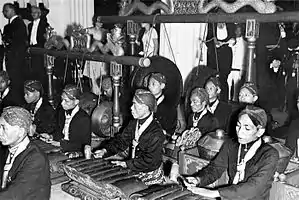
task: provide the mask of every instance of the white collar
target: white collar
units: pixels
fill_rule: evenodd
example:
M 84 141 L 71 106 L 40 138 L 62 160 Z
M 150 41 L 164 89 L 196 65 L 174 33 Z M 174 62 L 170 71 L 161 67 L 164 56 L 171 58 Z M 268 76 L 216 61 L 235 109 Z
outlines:
M 136 158 L 135 157 L 136 148 L 139 143 L 139 139 L 142 134 L 151 123 L 153 120 L 153 113 L 150 114 L 150 115 L 142 125 L 138 128 L 139 124 L 138 119 L 137 120 L 135 131 L 135 135 L 132 143 L 132 158 Z
M 162 104 L 163 99 L 164 101 L 165 96 L 162 94 L 157 100 L 157 107 L 161 102 Z
M 11 24 L 13 20 L 19 16 L 17 15 L 13 16 L 10 20 L 10 22 Z
M 71 114 L 71 118 L 73 118 L 73 117 L 79 110 L 79 105 L 78 105 L 72 110 Z M 66 118 L 67 116 L 66 111 L 65 113 Z
M 260 137 L 258 140 L 254 142 L 254 143 L 246 153 L 243 159 L 241 159 L 241 144 L 239 144 L 238 154 L 237 161 L 237 171 L 233 180 L 233 184 L 237 184 L 242 181 L 244 180 L 245 174 L 246 164 L 256 153 L 256 152 L 261 145 L 262 143 L 262 141 Z
M 10 90 L 10 88 L 8 86 L 4 91 L 1 97 L 3 99 L 6 97 Z
M 43 101 L 43 100 L 42 96 L 38 101 L 36 105 L 34 111 L 34 115 L 41 106 Z
M 8 149 L 10 152 L 11 153 L 16 153 L 19 148 L 25 150 L 30 141 L 28 137 L 26 136 L 21 142 L 16 145 L 12 147 L 8 147 Z
M 214 114 L 215 110 L 216 110 L 219 103 L 219 101 L 217 98 L 216 101 L 215 100 L 213 104 L 210 108 L 210 106 L 207 107 L 209 111 L 213 114 Z
M 40 18 L 37 19 L 33 21 L 34 24 L 38 24 L 40 22 Z

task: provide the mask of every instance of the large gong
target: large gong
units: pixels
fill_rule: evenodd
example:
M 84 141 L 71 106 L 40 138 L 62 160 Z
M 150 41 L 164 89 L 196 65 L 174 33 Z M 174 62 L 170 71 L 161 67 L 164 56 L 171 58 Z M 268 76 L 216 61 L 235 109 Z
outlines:
M 91 129 L 92 127 L 92 132 L 97 135 L 97 136 L 107 138 L 105 137 L 110 137 L 111 135 L 112 117 L 112 102 L 104 101 L 105 102 L 101 102 L 94 110 L 91 117 L 92 124 Z
M 150 66 L 146 68 L 144 67 L 136 67 L 133 72 L 130 78 L 130 84 L 133 92 L 138 88 L 142 88 L 147 86 L 143 83 L 146 83 L 147 81 L 148 76 L 152 73 L 158 72 L 163 74 L 166 78 L 167 84 L 166 82 L 166 86 L 164 90 L 165 100 L 166 98 L 168 102 L 170 102 L 175 106 L 177 106 L 180 100 L 180 99 L 182 92 L 183 85 L 182 78 L 181 74 L 178 68 L 173 62 L 166 58 L 161 56 L 156 56 L 149 58 L 151 62 Z

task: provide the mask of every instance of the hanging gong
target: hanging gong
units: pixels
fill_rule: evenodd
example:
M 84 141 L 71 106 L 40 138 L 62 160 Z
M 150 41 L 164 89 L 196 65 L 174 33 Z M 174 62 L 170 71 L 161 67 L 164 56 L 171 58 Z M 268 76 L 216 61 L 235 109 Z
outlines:
M 104 101 L 105 102 L 101 102 L 94 110 L 91 117 L 91 122 L 92 132 L 98 136 L 101 137 L 110 137 L 110 131 L 112 123 L 112 102 Z
M 173 62 L 166 58 L 161 56 L 154 56 L 149 58 L 151 62 L 151 63 L 149 67 L 139 67 L 137 66 L 132 73 L 130 79 L 130 84 L 133 92 L 137 89 L 147 87 L 147 82 L 149 77 L 151 73 L 159 73 L 163 74 L 166 78 L 166 86 L 164 90 L 165 99 L 172 104 L 174 105 L 172 106 L 177 106 L 180 100 L 180 99 L 182 92 L 183 85 L 182 78 L 181 74 L 178 68 Z

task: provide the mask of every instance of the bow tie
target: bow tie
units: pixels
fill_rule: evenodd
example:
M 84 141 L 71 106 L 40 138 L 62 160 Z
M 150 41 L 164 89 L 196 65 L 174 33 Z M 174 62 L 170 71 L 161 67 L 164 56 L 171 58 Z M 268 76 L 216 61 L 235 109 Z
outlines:
M 67 115 L 71 115 L 73 110 L 74 109 L 69 109 L 71 110 L 65 110 L 65 111 Z
M 203 111 L 194 113 L 194 117 L 197 118 L 199 118 L 202 112 Z
M 37 102 L 33 103 L 31 103 L 29 104 L 29 108 L 30 112 L 34 112 L 35 108 L 37 104 Z

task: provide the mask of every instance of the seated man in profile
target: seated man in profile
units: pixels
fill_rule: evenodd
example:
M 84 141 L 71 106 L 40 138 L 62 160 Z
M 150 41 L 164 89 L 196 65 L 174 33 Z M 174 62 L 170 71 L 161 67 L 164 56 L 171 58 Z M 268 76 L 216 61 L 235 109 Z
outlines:
M 45 154 L 33 143 L 29 140 L 28 135 L 32 120 L 29 112 L 23 108 L 14 106 L 5 108 L 0 118 L 0 141 L 3 145 L 0 151 L 0 178 L 1 182 L 0 197 L 1 200 L 48 200 L 50 197 L 50 189 L 51 185 L 50 180 L 50 171 L 49 162 Z
M 42 137 L 48 139 L 52 139 L 57 142 L 53 144 L 61 147 L 63 152 L 84 152 L 84 145 L 91 145 L 91 121 L 89 115 L 83 110 L 79 106 L 80 99 L 81 93 L 79 89 L 74 85 L 67 85 L 64 89 L 61 96 L 62 100 L 61 104 L 62 108 L 61 107 L 57 108 L 57 114 L 56 121 L 57 119 L 56 129 L 53 135 L 41 134 Z
M 149 185 L 162 183 L 164 179 L 162 167 L 162 152 L 163 144 L 165 140 L 165 136 L 162 128 L 158 121 L 154 119 L 153 113 L 156 111 L 156 100 L 153 94 L 149 91 L 141 89 L 138 89 L 135 93 L 131 110 L 134 120 L 131 120 L 124 130 L 113 138 L 109 140 L 102 146 L 102 149 L 95 151 L 95 157 L 100 158 L 104 156 L 108 157 L 127 150 L 129 148 L 130 155 L 123 161 L 114 161 L 115 164 L 139 173 L 139 177 L 145 184 Z
M 3 109 L 4 108 L 8 106 L 21 106 L 23 103 L 23 99 L 22 95 L 14 91 L 10 86 L 11 82 L 10 83 L 10 78 L 7 72 L 5 71 L 0 71 L 0 113 L 2 113 Z
M 31 114 L 32 119 L 33 121 L 33 125 L 30 131 L 30 136 L 31 136 L 36 133 L 47 133 L 51 134 L 54 132 L 56 123 L 55 118 L 55 111 L 53 108 L 46 99 L 43 98 L 44 91 L 42 85 L 39 81 L 35 80 L 29 80 L 24 83 L 24 92 L 25 96 L 24 97 L 26 102 L 25 107 Z

